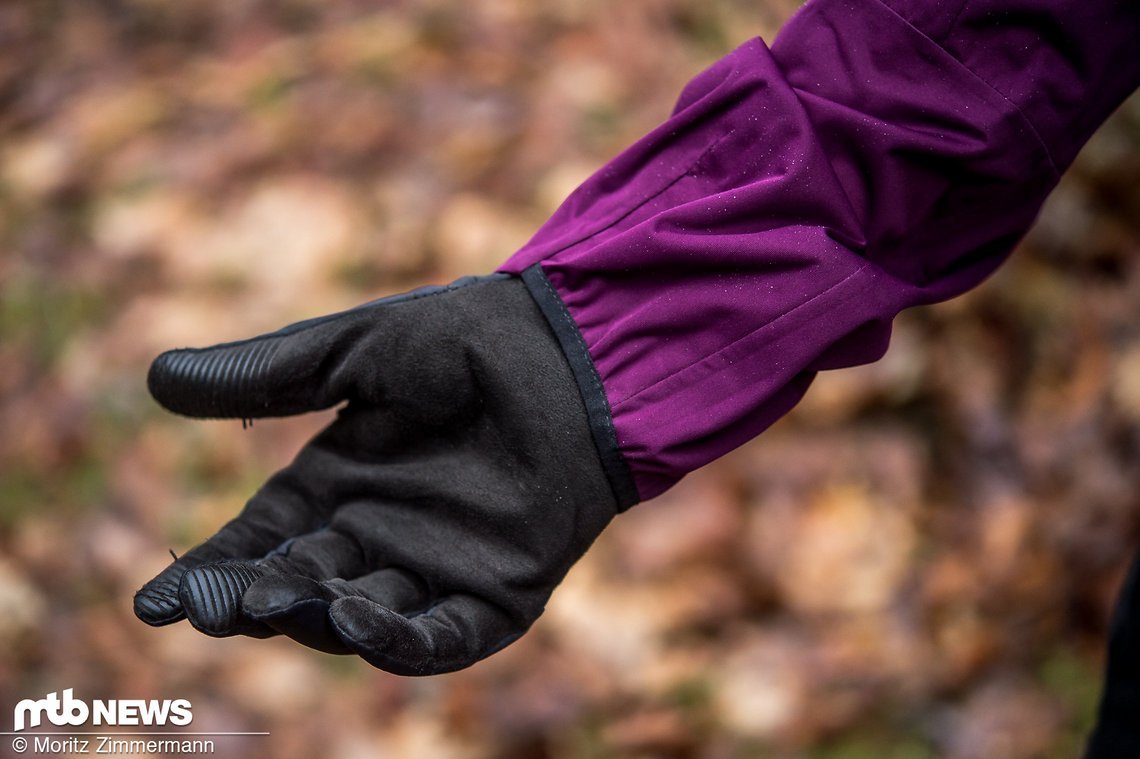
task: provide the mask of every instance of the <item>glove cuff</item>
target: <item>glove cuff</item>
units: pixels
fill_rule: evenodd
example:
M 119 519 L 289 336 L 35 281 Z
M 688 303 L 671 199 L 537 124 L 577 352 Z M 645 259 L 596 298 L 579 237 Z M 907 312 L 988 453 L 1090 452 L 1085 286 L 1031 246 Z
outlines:
M 601 380 L 585 341 L 569 311 L 539 264 L 534 264 L 521 272 L 521 278 L 550 326 L 561 347 L 573 374 L 586 409 L 591 435 L 598 452 L 603 469 L 616 498 L 619 511 L 623 511 L 639 502 L 640 497 L 629 468 L 620 450 L 609 403 Z

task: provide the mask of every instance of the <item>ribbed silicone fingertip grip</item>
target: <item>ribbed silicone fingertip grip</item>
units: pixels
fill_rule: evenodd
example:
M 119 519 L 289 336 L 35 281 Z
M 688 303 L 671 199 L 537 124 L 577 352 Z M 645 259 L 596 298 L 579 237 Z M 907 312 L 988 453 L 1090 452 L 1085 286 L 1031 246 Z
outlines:
M 233 418 L 254 417 L 263 414 L 267 401 L 267 379 L 272 361 L 281 341 L 270 338 L 205 349 L 183 349 L 164 352 L 151 364 L 147 380 L 149 391 L 158 402 L 171 411 L 189 416 L 213 418 Z
M 233 635 L 241 617 L 241 598 L 245 592 L 264 572 L 245 563 L 226 563 L 208 564 L 190 571 L 183 576 L 179 590 L 180 599 L 190 622 L 198 630 L 209 635 L 218 636 Z
M 138 618 L 148 624 L 156 626 L 170 623 L 181 619 L 183 615 L 181 604 L 178 599 L 179 586 L 176 581 L 163 577 L 159 577 L 139 590 L 134 597 L 134 612 Z

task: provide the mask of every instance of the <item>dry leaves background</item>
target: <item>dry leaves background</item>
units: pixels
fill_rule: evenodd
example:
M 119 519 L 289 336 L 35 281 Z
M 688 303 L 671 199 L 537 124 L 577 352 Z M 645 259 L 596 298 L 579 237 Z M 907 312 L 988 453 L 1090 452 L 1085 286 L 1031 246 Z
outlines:
M 206 537 L 325 420 L 319 417 L 256 424 L 191 423 L 163 414 L 144 393 L 145 366 L 163 348 L 236 338 L 427 282 L 489 270 L 519 245 L 587 173 L 663 119 L 684 81 L 748 36 L 772 38 L 794 1 L 423 0 L 395 2 L 89 0 L 0 4 L 0 599 L 0 716 L 17 700 L 72 686 L 85 698 L 191 698 L 197 730 L 270 730 L 271 737 L 218 741 L 219 757 L 803 757 L 819 759 L 1075 757 L 1095 709 L 1106 617 L 1140 524 L 1140 106 L 1135 97 L 1093 139 L 1009 265 L 972 295 L 899 318 L 892 350 L 879 364 L 822 376 L 802 406 L 765 435 L 616 521 L 556 594 L 546 615 L 523 641 L 467 672 L 424 680 L 401 679 L 281 641 L 209 640 L 182 626 L 152 631 L 131 617 L 131 593 L 179 551 Z

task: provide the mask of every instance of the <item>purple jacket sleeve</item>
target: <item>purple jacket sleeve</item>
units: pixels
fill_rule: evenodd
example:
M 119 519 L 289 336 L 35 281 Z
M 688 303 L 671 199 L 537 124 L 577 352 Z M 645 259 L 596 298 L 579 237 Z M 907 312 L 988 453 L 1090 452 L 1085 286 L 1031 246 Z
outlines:
M 772 49 L 753 39 L 688 84 L 670 119 L 589 178 L 502 270 L 522 274 L 563 344 L 587 402 L 597 444 L 624 505 L 655 496 L 696 468 L 755 436 L 796 403 L 817 371 L 876 360 L 886 349 L 892 318 L 905 307 L 945 299 L 973 287 L 996 268 L 1031 224 L 1044 199 L 1091 133 L 1140 82 L 1140 3 L 1133 0 L 812 0 L 784 27 Z

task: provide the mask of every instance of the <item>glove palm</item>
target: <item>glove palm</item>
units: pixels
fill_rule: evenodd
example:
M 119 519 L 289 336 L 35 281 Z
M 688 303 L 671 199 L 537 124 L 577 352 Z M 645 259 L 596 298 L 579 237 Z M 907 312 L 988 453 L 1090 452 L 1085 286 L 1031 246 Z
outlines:
M 551 591 L 618 510 L 591 439 L 584 406 L 557 341 L 520 280 L 493 277 L 405 294 L 237 343 L 167 352 L 154 361 L 148 380 L 153 396 L 168 409 L 190 416 L 248 418 L 297 414 L 346 402 L 336 418 L 255 494 L 240 515 L 141 589 L 135 599 L 136 615 L 152 626 L 187 618 L 200 631 L 216 636 L 284 634 L 323 652 L 358 654 L 373 665 L 398 674 L 432 674 L 466 667 L 515 640 L 539 616 Z

